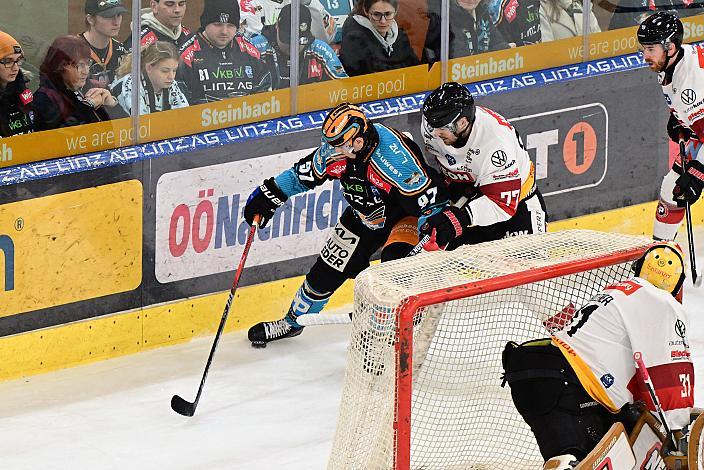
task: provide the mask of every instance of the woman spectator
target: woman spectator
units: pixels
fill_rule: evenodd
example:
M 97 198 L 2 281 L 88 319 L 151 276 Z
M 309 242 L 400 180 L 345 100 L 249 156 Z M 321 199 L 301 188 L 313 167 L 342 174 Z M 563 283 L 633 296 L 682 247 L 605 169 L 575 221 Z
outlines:
M 343 26 L 341 50 L 341 58 L 344 68 L 349 76 L 353 76 L 417 65 L 421 63 L 411 47 L 407 34 L 396 24 L 395 17 L 398 6 L 397 0 L 358 0 L 353 16 L 347 18 Z
M 492 19 L 484 0 L 449 0 L 450 33 L 449 58 L 463 57 L 486 52 L 515 47 L 515 43 L 508 43 L 500 32 L 494 27 Z M 430 4 L 430 21 L 426 43 L 427 62 L 440 61 L 441 33 L 440 15 L 441 11 L 441 0 L 432 0 Z
M 540 17 L 542 42 L 569 38 L 583 35 L 583 9 L 581 0 L 541 0 Z M 597 19 L 594 14 L 590 2 L 589 21 L 589 33 L 601 32 Z
M 91 88 L 84 94 L 81 90 L 84 86 L 89 75 L 90 61 L 90 47 L 81 37 L 68 35 L 56 38 L 49 48 L 40 68 L 40 86 L 34 97 L 36 116 L 35 123 L 38 131 L 98 122 L 110 119 L 105 108 L 115 106 L 117 101 L 106 88 Z
M 32 92 L 26 86 L 27 81 L 21 68 L 24 58 L 20 44 L 9 34 L 0 31 L 0 137 L 6 137 L 33 132 L 34 128 L 32 104 L 33 98 Z
M 160 41 L 141 47 L 141 76 L 139 94 L 139 111 L 141 115 L 172 109 L 187 107 L 189 104 L 184 94 L 175 79 L 180 57 L 174 45 L 168 42 Z M 116 96 L 122 110 L 129 116 L 132 104 L 131 97 L 133 85 L 133 79 L 130 74 L 132 63 L 132 54 L 128 54 L 118 69 L 116 81 L 112 85 L 112 94 Z

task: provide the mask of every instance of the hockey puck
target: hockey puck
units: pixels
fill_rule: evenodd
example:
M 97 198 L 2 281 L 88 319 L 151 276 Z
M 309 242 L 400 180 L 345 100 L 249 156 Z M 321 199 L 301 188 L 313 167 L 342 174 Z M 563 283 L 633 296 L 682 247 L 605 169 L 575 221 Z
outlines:
M 251 344 L 252 347 L 258 349 L 262 349 L 267 347 L 267 343 L 264 341 L 252 341 Z

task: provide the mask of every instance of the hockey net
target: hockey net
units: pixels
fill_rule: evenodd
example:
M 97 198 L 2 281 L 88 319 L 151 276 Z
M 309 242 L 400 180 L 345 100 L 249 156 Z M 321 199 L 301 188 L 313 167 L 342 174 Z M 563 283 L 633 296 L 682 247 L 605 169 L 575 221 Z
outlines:
M 502 388 L 502 352 L 507 341 L 521 342 L 547 336 L 571 318 L 576 309 L 604 287 L 632 276 L 631 265 L 653 242 L 649 238 L 581 230 L 572 230 L 538 235 L 522 236 L 462 248 L 449 252 L 435 252 L 373 266 L 356 278 L 353 320 L 341 406 L 329 465 L 329 469 L 540 469 L 543 462 L 531 432 L 513 406 L 508 385 Z

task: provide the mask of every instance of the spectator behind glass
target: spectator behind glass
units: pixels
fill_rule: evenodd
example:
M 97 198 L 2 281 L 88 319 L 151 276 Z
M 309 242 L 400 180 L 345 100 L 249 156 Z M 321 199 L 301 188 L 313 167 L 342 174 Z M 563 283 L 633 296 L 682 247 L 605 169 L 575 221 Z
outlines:
M 188 102 L 175 79 L 180 57 L 174 45 L 170 42 L 160 41 L 141 48 L 141 67 L 139 99 L 139 110 L 141 115 L 172 109 L 187 107 Z M 117 99 L 121 109 L 125 111 L 125 116 L 129 116 L 131 111 L 131 96 L 133 81 L 131 74 L 132 54 L 128 54 L 117 72 L 118 78 L 112 85 L 112 93 Z
M 408 37 L 403 29 L 399 28 L 394 18 L 396 14 L 398 4 L 397 0 L 359 0 L 355 8 L 354 14 L 346 19 L 343 28 L 341 50 L 341 59 L 345 69 L 349 76 L 354 76 L 411 66 L 420 64 L 419 60 L 410 45 Z
M 35 125 L 37 130 L 44 130 L 98 122 L 110 119 L 104 107 L 114 107 L 118 102 L 106 88 L 90 88 L 85 94 L 81 91 L 88 79 L 90 64 L 90 46 L 79 36 L 59 36 L 51 44 L 40 67 L 40 86 L 34 96 L 35 110 Z
M 500 32 L 494 26 L 484 0 L 449 0 L 450 35 L 449 58 L 463 57 L 486 52 L 515 47 L 515 43 L 508 43 Z M 426 51 L 429 51 L 429 59 L 440 60 L 441 35 L 441 0 L 431 0 L 431 6 L 430 23 L 427 36 Z
M 34 131 L 33 95 L 26 85 L 27 81 L 21 68 L 24 58 L 23 52 L 19 42 L 7 33 L 0 31 L 0 137 L 7 137 L 15 135 L 30 133 Z
M 569 38 L 583 35 L 583 9 L 581 0 L 541 0 L 540 18 L 541 20 L 541 32 L 542 42 Z M 590 7 L 589 28 L 589 33 L 594 33 L 601 32 L 597 19 L 592 10 L 591 2 L 589 2 Z
M 261 33 L 264 26 L 274 26 L 277 22 L 281 9 L 290 4 L 290 0 L 234 0 L 239 2 L 241 14 L 243 32 L 248 37 Z M 314 37 L 323 41 L 329 44 L 334 41 L 337 30 L 336 19 L 326 10 L 320 0 L 300 0 L 301 6 L 305 6 L 310 10 L 312 18 L 311 31 Z
M 178 73 L 179 80 L 184 82 L 191 95 L 188 99 L 189 103 L 196 104 L 214 101 L 271 90 L 272 84 L 271 70 L 261 59 L 258 49 L 237 32 L 240 24 L 239 8 L 234 0 L 205 0 L 200 30 L 189 38 L 179 51 L 182 61 Z
M 541 43 L 540 6 L 541 0 L 485 0 L 495 26 L 501 33 L 506 41 L 520 46 Z
M 140 10 L 141 19 L 140 40 L 141 46 L 146 46 L 159 41 L 169 42 L 175 45 L 177 49 L 183 45 L 191 33 L 189 29 L 183 26 L 182 23 L 186 10 L 186 0 L 150 0 L 150 8 L 145 8 Z M 123 42 L 125 49 L 130 51 L 132 47 L 132 34 Z
M 121 43 L 115 39 L 119 33 L 122 21 L 123 15 L 127 10 L 120 0 L 86 0 L 85 7 L 85 20 L 88 30 L 80 35 L 90 47 L 90 67 L 86 90 L 96 87 L 107 88 L 114 78 L 116 70 L 127 51 Z
M 312 15 L 308 8 L 301 4 L 299 23 L 299 84 L 306 84 L 347 77 L 341 62 L 331 47 L 326 43 L 314 37 L 311 32 Z M 271 54 L 275 59 L 279 76 L 279 88 L 286 88 L 290 87 L 290 65 L 291 5 L 287 4 L 281 11 L 276 26 L 265 26 L 261 35 L 256 35 L 251 39 L 263 55 Z
M 605 0 L 597 3 L 603 8 L 614 11 L 609 24 L 609 30 L 633 26 L 638 25 L 649 16 L 657 11 L 665 11 L 674 12 L 680 18 L 697 15 L 704 13 L 703 4 L 701 0 L 694 1 L 690 0 Z

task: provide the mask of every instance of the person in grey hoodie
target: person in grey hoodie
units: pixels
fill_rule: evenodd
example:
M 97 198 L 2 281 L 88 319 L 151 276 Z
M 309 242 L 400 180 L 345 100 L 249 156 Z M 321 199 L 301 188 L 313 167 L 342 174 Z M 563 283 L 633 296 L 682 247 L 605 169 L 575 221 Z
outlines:
M 141 9 L 140 45 L 144 47 L 160 41 L 170 42 L 176 46 L 177 51 L 185 42 L 192 32 L 181 24 L 186 11 L 186 0 L 150 0 L 150 8 Z M 126 49 L 131 51 L 132 45 L 132 34 L 123 42 Z
M 353 15 L 347 18 L 343 26 L 341 50 L 341 61 L 349 76 L 354 76 L 417 65 L 421 63 L 411 47 L 407 34 L 395 21 L 395 17 L 398 7 L 398 0 L 359 0 Z

